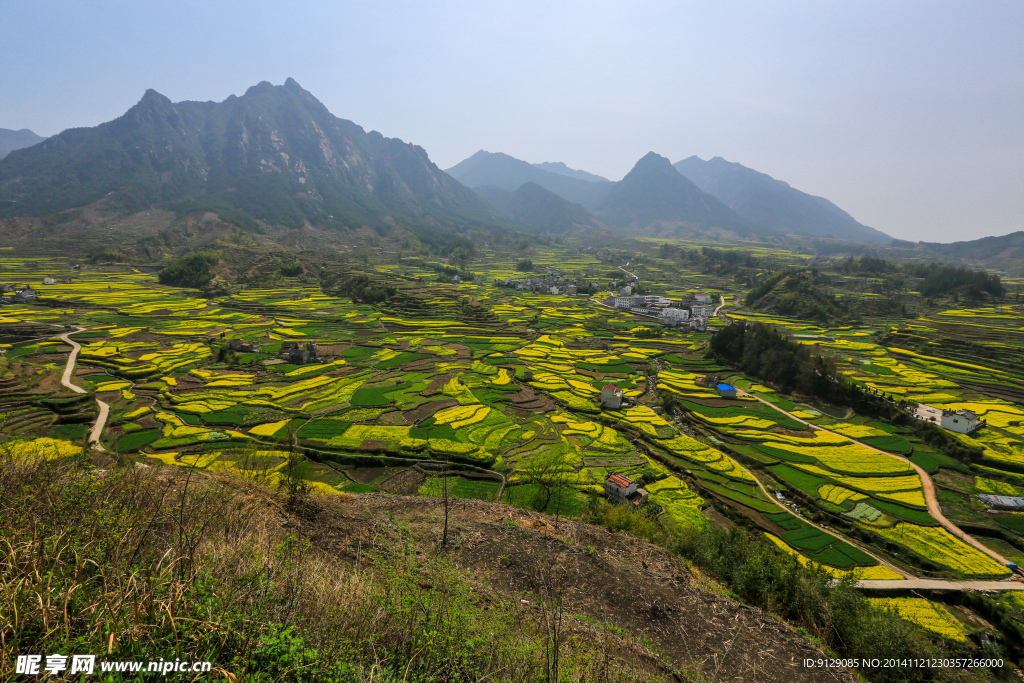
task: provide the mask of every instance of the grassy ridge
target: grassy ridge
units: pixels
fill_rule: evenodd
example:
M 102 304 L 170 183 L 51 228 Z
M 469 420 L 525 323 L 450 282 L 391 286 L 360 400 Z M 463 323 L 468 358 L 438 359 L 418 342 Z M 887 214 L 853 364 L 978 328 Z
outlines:
M 330 501 L 310 498 L 300 490 L 276 492 L 236 479 L 218 478 L 170 469 L 113 468 L 102 474 L 78 462 L 4 458 L 0 472 L 0 588 L 2 599 L 0 667 L 11 672 L 16 654 L 39 652 L 107 653 L 107 659 L 213 661 L 216 671 L 232 680 L 259 681 L 536 681 L 550 676 L 552 643 L 543 629 L 550 614 L 543 605 L 525 618 L 512 601 L 493 594 L 483 601 L 466 576 L 443 557 L 417 558 L 402 528 L 365 545 L 354 568 L 304 533 L 285 529 L 281 517 L 314 526 Z M 636 670 L 636 662 L 605 651 L 567 629 L 559 642 L 561 672 L 575 680 L 634 680 L 659 676 Z

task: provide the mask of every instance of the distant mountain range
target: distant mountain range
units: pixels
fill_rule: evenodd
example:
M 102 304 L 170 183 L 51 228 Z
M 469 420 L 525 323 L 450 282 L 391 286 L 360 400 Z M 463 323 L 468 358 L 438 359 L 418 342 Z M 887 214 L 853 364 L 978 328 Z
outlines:
M 606 180 L 588 173 L 568 169 L 563 163 L 534 165 L 502 153 L 492 153 L 481 150 L 445 172 L 465 185 L 472 188 L 491 186 L 508 191 L 516 191 L 523 183 L 532 182 L 556 194 L 569 201 L 589 207 L 597 203 L 610 188 L 612 184 Z
M 13 130 L 0 128 L 0 159 L 4 158 L 12 151 L 32 146 L 46 139 L 27 129 Z
M 26 130 L 0 133 L 0 218 L 50 215 L 98 202 L 111 209 L 129 213 L 159 206 L 179 212 L 212 211 L 243 227 L 258 228 L 257 222 L 293 228 L 309 225 L 325 228 L 406 226 L 427 242 L 446 241 L 465 229 L 520 228 L 549 232 L 612 228 L 622 235 L 699 233 L 716 236 L 770 237 L 790 233 L 887 244 L 892 238 L 859 223 L 829 201 L 809 195 L 757 171 L 717 158 L 705 161 L 693 156 L 674 165 L 652 151 L 618 182 L 556 162 L 531 164 L 505 154 L 480 151 L 443 173 L 422 148 L 339 119 L 291 78 L 279 87 L 265 81 L 221 102 L 173 102 L 151 89 L 121 117 L 92 128 L 70 129 L 45 140 Z
M 1012 275 L 1024 275 L 1024 231 L 1019 231 L 1006 235 L 985 237 L 974 240 L 949 243 L 918 243 L 917 248 L 924 250 L 929 257 L 938 260 L 952 261 L 998 269 Z
M 494 187 L 511 193 L 525 183 L 533 183 L 592 212 L 596 220 L 637 233 L 671 233 L 674 229 L 713 233 L 723 231 L 745 236 L 792 233 L 880 244 L 892 242 L 890 236 L 859 223 L 844 211 L 827 200 L 807 194 L 767 175 L 717 157 L 707 162 L 695 156 L 673 164 L 653 152 L 644 157 L 625 178 L 616 183 L 585 171 L 571 169 L 561 162 L 532 164 L 501 153 L 481 151 L 446 171 L 452 176 L 471 188 Z
M 591 182 L 609 182 L 607 178 L 580 170 L 572 169 L 562 162 L 545 162 L 532 165 L 542 170 L 574 178 Z
M 452 176 L 477 191 L 500 209 L 505 199 L 495 191 L 514 192 L 526 184 L 536 185 L 576 206 L 572 211 L 574 225 L 586 220 L 590 224 L 602 223 L 636 233 L 692 231 L 705 232 L 723 230 L 745 235 L 770 232 L 741 217 L 715 198 L 705 193 L 675 170 L 667 159 L 652 152 L 639 161 L 631 172 L 619 182 L 612 182 L 593 174 L 568 168 L 564 163 L 531 164 L 502 153 L 491 153 L 482 150 L 446 171 Z M 555 230 L 560 219 L 542 229 Z M 557 214 L 562 217 L 568 209 L 562 206 Z M 538 197 L 535 189 L 529 196 Z M 594 215 L 584 214 L 580 210 L 589 211 Z
M 512 221 L 540 231 L 560 233 L 565 233 L 580 229 L 600 227 L 600 223 L 581 205 L 569 201 L 533 182 L 525 182 L 512 192 L 493 186 L 484 186 L 476 188 L 476 192 L 496 207 L 502 215 Z
M 884 244 L 888 243 L 893 239 L 884 233 L 861 224 L 844 211 L 826 199 L 810 195 L 768 175 L 718 157 L 705 161 L 695 155 L 674 164 L 675 168 L 704 191 L 716 197 L 740 215 L 752 222 L 779 231 L 801 233 L 807 235 Z
M 642 158 L 622 180 L 614 184 L 596 207 L 596 214 L 605 222 L 637 232 L 644 232 L 655 226 L 663 229 L 672 227 L 703 230 L 719 229 L 735 232 L 742 235 L 765 234 L 769 231 L 743 218 L 713 196 L 703 191 L 673 168 L 671 161 L 651 151 Z
M 296 227 L 309 223 L 327 228 L 385 224 L 399 221 L 420 227 L 422 235 L 459 226 L 492 225 L 499 219 L 488 203 L 435 166 L 422 148 L 363 128 L 331 114 L 317 99 L 290 78 L 280 87 L 263 82 L 221 102 L 173 102 L 151 89 L 122 117 L 92 128 L 71 129 L 0 160 L 0 217 L 46 215 L 103 200 L 113 207 L 133 212 L 156 204 L 181 209 L 238 211 L 271 224 Z

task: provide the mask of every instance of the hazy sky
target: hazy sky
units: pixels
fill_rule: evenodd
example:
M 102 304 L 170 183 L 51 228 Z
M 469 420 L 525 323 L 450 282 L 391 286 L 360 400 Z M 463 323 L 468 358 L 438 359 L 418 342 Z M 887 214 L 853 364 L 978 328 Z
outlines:
M 645 153 L 653 150 L 675 161 L 693 154 L 734 160 L 836 202 L 861 222 L 907 240 L 950 241 L 1024 230 L 1024 1 L 806 2 L 621 2 L 479 2 L 329 2 L 279 3 L 173 0 L 0 0 L 0 126 L 51 135 L 69 127 L 96 125 L 124 113 L 150 86 L 174 100 L 221 100 L 265 79 L 279 85 L 290 75 L 340 117 L 423 146 L 439 166 L 446 169 L 479 149 L 504 152 L 531 162 L 558 161 L 618 180 Z

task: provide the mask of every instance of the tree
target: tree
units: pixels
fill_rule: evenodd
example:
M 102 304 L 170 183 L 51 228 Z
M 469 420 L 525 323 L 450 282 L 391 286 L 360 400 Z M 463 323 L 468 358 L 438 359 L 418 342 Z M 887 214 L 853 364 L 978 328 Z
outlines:
M 460 246 L 451 252 L 451 259 L 455 262 L 459 264 L 459 267 L 464 269 L 471 255 L 469 251 L 466 247 Z
M 561 499 L 568 482 L 568 467 L 564 450 L 560 447 L 551 447 L 534 454 L 523 462 L 521 470 L 528 481 L 538 487 L 538 494 L 533 503 L 538 512 L 546 510 L 552 499 L 556 498 L 556 504 L 560 507 Z M 560 512 L 556 510 L 556 523 Z
M 221 257 L 219 252 L 213 250 L 187 253 L 178 258 L 158 273 L 158 279 L 161 284 L 183 287 L 192 287 L 201 288 L 213 281 L 214 275 L 209 268 L 218 263 Z
M 449 500 L 448 485 L 448 472 L 450 464 L 450 457 L 446 452 L 445 459 L 445 464 L 444 473 L 442 477 L 443 489 L 444 519 L 444 524 L 442 542 L 442 549 L 446 549 L 448 541 Z

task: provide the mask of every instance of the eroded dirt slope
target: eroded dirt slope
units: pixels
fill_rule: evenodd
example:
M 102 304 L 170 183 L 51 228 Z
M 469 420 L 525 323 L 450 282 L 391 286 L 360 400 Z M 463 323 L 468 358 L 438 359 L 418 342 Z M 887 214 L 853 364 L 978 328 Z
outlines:
M 674 669 L 701 675 L 707 680 L 756 682 L 857 681 L 856 677 L 845 671 L 804 669 L 802 660 L 824 656 L 814 643 L 764 611 L 747 606 L 717 591 L 712 583 L 665 550 L 638 539 L 569 520 L 559 520 L 557 530 L 552 517 L 501 504 L 460 500 L 450 503 L 448 557 L 475 580 L 482 591 L 519 600 L 523 610 L 539 610 L 539 600 L 561 597 L 564 614 L 588 618 L 574 621 L 579 625 L 609 623 L 652 645 L 644 655 L 661 671 Z M 374 494 L 315 500 L 292 510 L 294 520 L 316 542 L 353 561 L 378 538 L 410 531 L 417 553 L 436 554 L 441 543 L 444 504 L 439 499 Z

